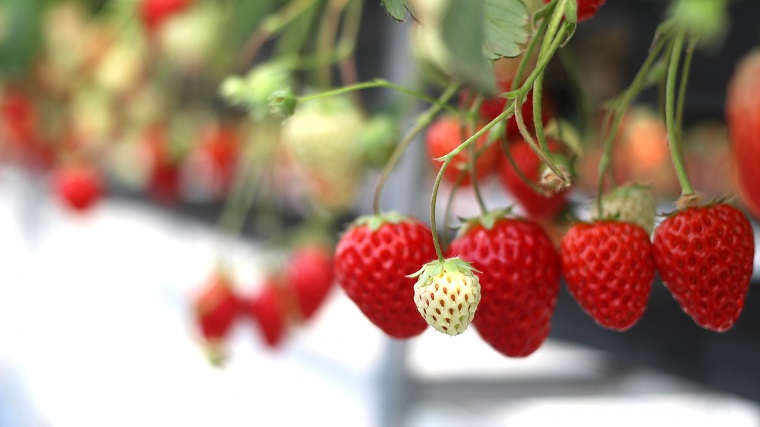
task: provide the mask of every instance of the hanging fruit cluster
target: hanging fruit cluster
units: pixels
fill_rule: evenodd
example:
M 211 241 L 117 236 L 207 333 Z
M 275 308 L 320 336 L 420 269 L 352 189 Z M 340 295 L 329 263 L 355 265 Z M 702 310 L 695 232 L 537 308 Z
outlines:
M 760 217 L 760 176 L 754 163 L 760 156 L 760 57 L 756 51 L 739 63 L 729 86 L 725 113 L 732 149 L 697 156 L 683 143 L 700 139 L 683 131 L 687 89 L 694 51 L 721 43 L 728 25 L 727 0 L 672 0 L 642 65 L 626 89 L 595 110 L 568 47 L 578 27 L 604 9 L 606 0 L 382 0 L 383 9 L 396 21 L 409 20 L 409 44 L 425 85 L 415 89 L 381 79 L 358 81 L 358 41 L 365 7 L 378 7 L 360 0 L 275 0 L 216 2 L 208 0 L 138 0 L 134 2 L 29 2 L 41 12 L 23 28 L 36 35 L 22 51 L 12 32 L 0 39 L 3 52 L 17 52 L 2 62 L 4 80 L 0 100 L 0 154 L 5 162 L 24 165 L 51 182 L 51 191 L 74 210 L 85 211 L 114 185 L 139 190 L 159 202 L 223 202 L 219 230 L 236 237 L 250 221 L 264 237 L 270 250 L 289 253 L 283 268 L 269 273 L 254 296 L 239 295 L 231 270 L 221 261 L 193 303 L 198 332 L 214 361 L 222 360 L 224 341 L 239 317 L 254 319 L 267 346 L 278 347 L 293 327 L 312 317 L 336 281 L 362 314 L 391 338 L 409 340 L 431 327 L 447 335 L 460 335 L 471 323 L 484 341 L 508 357 L 525 357 L 536 351 L 548 337 L 562 279 L 582 310 L 603 328 L 625 332 L 644 316 L 657 273 L 684 312 L 703 328 L 718 332 L 730 330 L 740 317 L 752 278 L 755 238 L 743 209 Z M 406 183 L 407 188 L 392 188 L 389 178 L 414 142 L 423 143 L 434 179 Z M 383 191 L 425 194 L 430 190 L 430 223 L 407 213 L 387 212 L 381 207 Z M 563 117 L 550 88 L 549 65 L 559 60 L 576 90 L 578 115 Z M 413 108 L 364 106 L 361 90 L 396 91 L 398 98 L 428 105 L 400 136 Z M 457 190 L 471 196 L 481 213 L 475 217 L 453 221 Z M 336 237 L 339 220 L 362 210 L 368 183 L 374 184 L 371 214 L 360 216 Z M 635 105 L 644 89 L 659 88 L 659 111 Z M 311 230 L 337 244 L 283 244 Z M 744 206 L 732 207 L 724 193 L 729 169 Z M 673 212 L 658 213 L 656 201 L 676 199 Z M 437 217 L 440 193 L 447 196 L 442 224 Z M 298 213 L 299 225 L 284 224 L 285 211 Z M 484 190 L 495 182 L 508 202 Z M 591 193 L 594 201 L 587 206 L 573 196 Z M 733 155 L 733 166 L 714 166 Z M 440 230 L 459 229 L 453 238 Z M 7 13 L 24 14 L 20 6 Z

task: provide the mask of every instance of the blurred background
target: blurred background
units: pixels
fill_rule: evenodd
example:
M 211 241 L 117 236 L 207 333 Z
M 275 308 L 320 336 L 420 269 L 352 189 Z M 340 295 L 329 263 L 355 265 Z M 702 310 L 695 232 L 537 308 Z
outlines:
M 234 102 L 219 89 L 230 75 L 250 79 L 256 88 L 291 78 L 304 93 L 326 88 L 304 63 L 321 48 L 317 29 L 339 27 L 325 11 L 342 2 L 314 0 L 156 0 L 3 0 L 0 4 L 0 324 L 0 427 L 73 426 L 449 426 L 529 426 L 581 421 L 590 426 L 659 424 L 760 426 L 760 302 L 756 272 L 742 316 L 733 330 L 719 335 L 696 327 L 658 281 L 643 320 L 624 334 L 599 328 L 562 289 L 548 343 L 527 359 L 509 359 L 494 351 L 471 330 L 454 339 L 429 331 L 410 341 L 391 340 L 369 322 L 337 285 L 325 290 L 324 302 L 273 341 L 256 318 L 237 321 L 225 343 L 226 360 L 222 367 L 214 366 L 213 352 L 199 333 L 197 299 L 220 266 L 233 278 L 236 292 L 257 301 L 274 270 L 287 270 L 299 237 L 313 231 L 330 241 L 356 216 L 369 213 L 380 169 L 369 167 L 352 175 L 348 201 L 317 191 L 277 142 L 280 125 L 249 106 Z M 724 111 L 726 86 L 739 59 L 760 43 L 760 2 L 747 0 L 730 3 L 731 25 L 723 45 L 695 54 L 685 113 L 685 153 L 694 186 L 712 197 L 735 193 Z M 569 45 L 589 104 L 597 107 L 629 84 L 646 55 L 667 1 L 609 1 L 593 20 L 583 23 Z M 365 81 L 380 77 L 437 96 L 441 90 L 419 69 L 410 39 L 413 19 L 399 24 L 388 17 L 378 1 L 347 9 L 336 37 L 350 33 L 354 15 L 358 37 L 351 54 L 327 70 L 327 81 Z M 653 186 L 661 213 L 672 209 L 679 190 L 665 143 L 665 128 L 658 115 L 657 90 L 645 91 L 622 125 L 614 161 L 619 180 L 646 180 Z M 382 206 L 426 218 L 434 175 L 420 142 L 411 146 L 388 181 Z M 383 87 L 356 92 L 366 116 L 389 116 L 393 141 L 411 125 L 422 104 Z M 558 115 L 576 123 L 581 116 L 568 62 L 553 61 L 546 82 Z M 576 188 L 570 196 L 570 208 L 580 213 L 596 188 L 596 165 L 601 154 L 597 137 L 587 135 Z M 286 78 L 273 71 L 260 81 L 246 73 L 253 67 L 293 55 L 302 59 Z M 481 185 L 492 205 L 515 203 L 494 176 Z M 459 216 L 477 213 L 471 190 L 461 190 L 454 197 Z

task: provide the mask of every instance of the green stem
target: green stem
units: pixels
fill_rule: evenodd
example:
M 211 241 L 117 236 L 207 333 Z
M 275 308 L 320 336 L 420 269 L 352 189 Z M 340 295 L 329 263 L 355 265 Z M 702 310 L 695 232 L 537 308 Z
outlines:
M 523 75 L 534 53 L 539 41 L 543 38 L 540 36 L 545 34 L 550 20 L 543 19 L 538 31 L 534 32 L 532 37 L 527 46 L 514 77 L 510 90 L 516 90 L 519 86 Z
M 468 147 L 469 163 L 468 167 L 469 171 L 470 179 L 476 201 L 482 213 L 485 214 L 488 210 L 481 192 L 479 182 L 477 175 L 477 161 L 484 150 L 477 150 L 477 144 L 472 144 Z M 477 122 L 476 116 L 483 102 L 483 97 L 478 95 L 467 112 L 467 129 L 475 129 Z M 464 128 L 462 128 L 462 140 L 464 140 Z
M 597 207 L 601 213 L 601 197 L 604 187 L 604 180 L 607 173 L 611 166 L 612 150 L 616 136 L 625 113 L 633 101 L 640 93 L 646 82 L 652 67 L 659 58 L 659 54 L 667 44 L 667 37 L 657 37 L 649 55 L 638 71 L 632 82 L 620 98 L 614 100 L 603 121 L 602 128 L 602 137 L 604 138 L 603 153 L 598 166 Z
M 506 139 L 502 139 L 501 146 L 506 159 L 517 174 L 518 178 L 531 188 L 535 192 L 539 194 L 543 195 L 547 197 L 551 195 L 543 188 L 528 178 L 524 173 L 519 167 L 513 157 L 510 149 L 508 141 Z
M 428 126 L 437 113 L 447 105 L 446 102 L 458 91 L 461 86 L 459 83 L 452 83 L 431 106 L 423 113 L 419 116 L 415 124 L 404 136 L 395 149 L 383 170 L 379 181 L 376 187 L 373 199 L 373 211 L 376 215 L 380 215 L 380 201 L 383 189 L 392 171 L 395 167 L 404 152 L 419 133 Z
M 338 27 L 340 16 L 347 3 L 346 0 L 327 0 L 320 27 L 317 37 L 317 51 L 320 56 L 329 57 L 334 47 L 335 39 Z M 327 88 L 331 87 L 331 74 L 332 68 L 328 65 L 324 65 L 316 69 L 316 78 L 317 86 L 321 88 Z
M 685 35 L 683 31 L 678 31 L 675 36 L 667 73 L 666 88 L 666 124 L 672 160 L 682 191 L 682 196 L 695 194 L 689 181 L 681 152 L 679 136 L 681 123 L 676 122 L 675 111 L 676 79 L 681 53 L 683 49 L 685 39 Z
M 341 37 L 336 46 L 336 50 L 347 44 L 350 54 L 339 61 L 339 67 L 341 79 L 343 85 L 349 85 L 357 83 L 358 79 L 354 54 L 355 53 L 356 41 L 360 27 L 364 1 L 362 0 L 350 0 L 345 14 Z
M 540 52 L 544 52 L 550 48 L 551 44 L 554 40 L 554 36 L 556 35 L 560 25 L 563 21 L 567 5 L 567 0 L 559 0 L 555 9 L 552 14 L 548 28 L 545 34 L 544 40 L 543 40 Z
M 678 94 L 678 98 L 675 121 L 679 124 L 678 129 L 679 133 L 678 136 L 680 142 L 682 136 L 681 134 L 686 92 L 689 78 L 689 73 L 697 40 L 698 39 L 691 39 L 687 48 L 681 75 L 680 85 Z
M 429 103 L 453 113 L 458 114 L 456 109 L 447 104 L 416 91 L 386 81 L 382 79 L 377 79 L 372 81 L 359 83 L 311 95 L 298 98 L 298 103 L 303 103 L 323 98 L 331 97 L 358 90 L 381 87 L 393 89 Z
M 432 236 L 436 252 L 440 261 L 444 261 L 443 251 L 442 251 L 438 235 L 436 221 L 436 207 L 439 188 L 445 171 L 454 158 L 465 149 L 473 142 L 489 131 L 495 124 L 509 117 L 513 113 L 514 107 L 513 103 L 498 116 L 475 133 L 444 157 L 444 161 L 436 177 L 431 199 L 431 208 L 430 212 Z
M 276 13 L 268 16 L 246 42 L 242 50 L 239 62 L 241 66 L 246 67 L 252 63 L 262 45 L 271 37 L 280 31 L 286 26 L 321 0 L 296 0 L 290 2 Z

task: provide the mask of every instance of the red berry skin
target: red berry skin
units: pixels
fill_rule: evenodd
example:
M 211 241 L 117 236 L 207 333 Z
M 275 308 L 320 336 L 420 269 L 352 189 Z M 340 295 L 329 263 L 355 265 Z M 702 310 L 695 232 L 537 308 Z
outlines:
M 752 273 L 755 246 L 752 227 L 742 212 L 726 204 L 716 204 L 711 206 L 687 208 L 667 218 L 656 228 L 654 236 L 654 251 L 657 267 L 664 283 L 683 310 L 701 327 L 719 333 L 731 329 L 741 313 L 749 287 Z
M 83 166 L 72 165 L 59 169 L 55 174 L 53 178 L 53 183 L 54 191 L 58 198 L 68 207 L 77 212 L 83 212 L 88 210 L 96 204 L 102 196 L 103 192 L 103 186 L 102 179 L 99 173 L 91 168 Z
M 391 337 L 402 339 L 410 338 L 420 334 L 427 328 L 428 324 L 419 314 L 414 299 L 414 285 L 417 279 L 405 277 L 420 269 L 422 265 L 436 258 L 436 254 L 432 241 L 431 230 L 419 221 L 412 219 L 407 219 L 397 223 L 387 222 L 373 231 L 369 225 L 354 225 L 344 234 L 337 245 L 335 259 L 335 269 L 336 279 L 346 293 L 370 321 Z
M 296 248 L 289 258 L 285 270 L 285 278 L 295 295 L 302 318 L 307 320 L 313 317 L 317 310 L 321 307 L 333 286 L 334 276 L 332 253 L 327 247 L 316 244 L 312 244 Z
M 547 197 L 537 192 L 522 180 L 504 155 L 500 166 L 499 177 L 504 186 L 520 203 L 531 218 L 544 219 L 552 217 L 564 209 L 567 203 L 567 191 L 562 191 Z M 518 167 L 528 179 L 534 182 L 538 182 L 541 174 L 542 163 L 526 142 L 520 140 L 510 145 L 510 153 Z M 548 140 L 549 147 L 552 152 L 558 152 L 560 147 L 559 143 L 553 140 Z
M 656 271 L 652 245 L 648 234 L 642 227 L 630 223 L 613 221 L 600 221 L 591 223 L 575 223 L 563 238 L 561 244 L 561 257 L 562 269 L 569 291 L 584 311 L 588 314 L 601 326 L 612 330 L 623 331 L 627 330 L 637 323 L 645 312 Z
M 275 282 L 268 280 L 264 284 L 259 293 L 250 304 L 250 311 L 258 326 L 264 342 L 269 348 L 275 349 L 280 347 L 284 340 L 286 332 L 286 326 L 284 294 L 285 290 L 282 286 Z
M 191 4 L 191 0 L 141 0 L 139 7 L 139 14 L 144 24 L 148 30 L 153 31 L 157 29 L 170 17 L 188 8 Z
M 426 146 L 429 159 L 434 170 L 439 171 L 443 163 L 435 159 L 447 155 L 473 133 L 465 128 L 463 133 L 460 121 L 455 117 L 447 116 L 439 119 L 429 127 L 426 137 Z M 493 172 L 498 167 L 499 153 L 499 145 L 494 143 L 485 150 L 475 163 L 476 175 L 479 180 L 484 178 Z M 469 148 L 459 153 L 451 162 L 444 173 L 444 179 L 450 183 L 455 183 L 461 171 L 469 165 L 470 159 Z M 488 143 L 485 135 L 474 142 L 476 151 L 481 149 Z M 471 185 L 470 172 L 467 171 L 460 185 Z
M 237 319 L 239 312 L 239 303 L 230 283 L 225 277 L 219 274 L 214 274 L 206 283 L 194 301 L 194 311 L 201 335 L 209 343 L 216 343 L 225 339 Z
M 479 271 L 482 296 L 473 323 L 481 337 L 496 350 L 509 357 L 524 357 L 530 355 L 540 347 L 549 335 L 560 282 L 559 258 L 551 241 L 540 226 L 529 220 L 502 218 L 497 220 L 492 228 L 488 229 L 479 224 L 470 228 L 451 242 L 448 256 L 459 256 L 468 261 Z
M 582 22 L 591 19 L 597 12 L 600 7 L 605 4 L 606 0 L 578 0 L 577 7 L 577 22 Z M 545 0 L 545 3 L 548 3 L 552 0 Z
M 180 170 L 179 165 L 172 152 L 170 144 L 167 129 L 163 126 L 159 125 L 148 129 L 144 137 L 144 143 L 146 148 L 148 165 L 150 172 L 150 176 L 147 190 L 152 199 L 160 203 L 170 205 L 176 203 L 180 198 Z
M 757 160 L 760 156 L 760 78 L 760 49 L 755 49 L 740 61 L 729 83 L 725 107 L 726 117 L 731 143 L 732 152 L 735 164 L 735 178 L 739 194 L 743 202 L 755 217 L 760 218 L 760 170 L 757 166 Z

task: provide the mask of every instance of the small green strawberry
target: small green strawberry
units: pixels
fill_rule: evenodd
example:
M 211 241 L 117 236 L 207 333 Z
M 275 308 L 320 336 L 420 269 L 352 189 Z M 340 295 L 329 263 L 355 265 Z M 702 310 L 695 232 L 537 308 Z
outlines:
M 598 205 L 594 202 L 592 217 L 595 220 L 613 219 L 619 221 L 632 223 L 641 226 L 650 236 L 654 228 L 656 212 L 656 203 L 648 187 L 634 184 L 616 188 L 612 191 L 603 195 L 601 201 L 602 211 L 600 214 Z
M 420 270 L 409 277 L 419 277 L 415 286 L 414 299 L 419 312 L 428 323 L 441 333 L 453 336 L 462 333 L 468 326 L 472 320 L 481 298 L 481 287 L 479 279 L 470 263 L 457 257 L 447 259 L 443 261 L 437 260 L 427 263 Z

